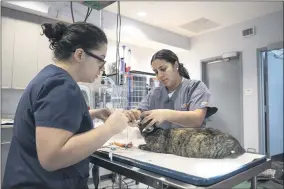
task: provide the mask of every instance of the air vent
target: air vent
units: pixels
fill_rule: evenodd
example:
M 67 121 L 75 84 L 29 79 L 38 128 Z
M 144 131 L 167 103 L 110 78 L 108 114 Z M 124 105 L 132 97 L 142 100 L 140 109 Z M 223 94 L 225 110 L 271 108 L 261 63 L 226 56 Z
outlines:
M 253 26 L 252 28 L 248 28 L 242 31 L 243 38 L 244 37 L 249 37 L 255 35 L 255 29 Z
M 191 32 L 197 33 L 201 33 L 209 30 L 214 29 L 220 26 L 219 24 L 213 21 L 206 18 L 200 18 L 198 19 L 182 25 L 180 27 L 187 30 Z

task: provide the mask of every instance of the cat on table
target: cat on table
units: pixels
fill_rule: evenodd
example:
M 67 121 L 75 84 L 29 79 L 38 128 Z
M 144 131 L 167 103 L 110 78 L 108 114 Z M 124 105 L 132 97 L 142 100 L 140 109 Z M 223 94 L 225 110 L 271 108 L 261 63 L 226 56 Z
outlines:
M 140 149 L 153 152 L 160 153 L 172 154 L 185 157 L 194 158 L 220 159 L 225 158 L 235 158 L 245 153 L 244 149 L 237 140 L 237 139 L 230 135 L 222 132 L 219 130 L 211 128 L 176 128 L 164 130 L 160 128 L 153 126 L 153 131 L 149 132 L 142 132 L 147 122 L 144 126 L 139 124 L 139 129 L 142 135 L 145 139 L 146 144 L 140 145 L 139 148 Z

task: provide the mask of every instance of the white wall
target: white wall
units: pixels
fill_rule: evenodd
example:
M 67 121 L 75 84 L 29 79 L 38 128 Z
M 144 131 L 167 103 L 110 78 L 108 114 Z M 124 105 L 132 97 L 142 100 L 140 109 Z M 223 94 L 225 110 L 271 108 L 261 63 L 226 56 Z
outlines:
M 131 70 L 135 70 L 149 72 L 153 72 L 151 68 L 150 61 L 152 56 L 156 51 L 156 50 L 149 48 L 145 48 L 127 44 L 126 45 L 125 53 L 126 63 L 128 67 L 130 62 Z M 108 50 L 106 58 L 107 62 L 106 68 L 108 66 L 108 62 L 109 63 L 115 62 L 116 58 L 116 42 L 114 41 L 109 41 L 108 46 Z M 123 55 L 123 51 L 121 47 L 120 48 L 120 57 L 124 56 Z M 131 51 L 131 54 L 128 53 L 128 49 L 132 50 Z M 130 60 L 129 59 L 130 56 Z
M 120 46 L 124 45 L 126 46 L 125 51 L 126 61 L 127 67 L 129 64 L 129 57 L 130 57 L 130 62 L 131 70 L 142 71 L 147 72 L 154 73 L 151 67 L 151 63 L 150 62 L 152 57 L 157 51 L 165 48 L 171 50 L 175 53 L 176 53 L 179 58 L 180 62 L 186 64 L 186 65 L 185 65 L 188 69 L 189 73 L 192 78 L 197 78 L 199 74 L 193 73 L 192 73 L 190 68 L 195 65 L 189 65 L 187 64 L 190 59 L 190 54 L 188 50 L 183 50 L 167 45 L 160 44 L 160 49 L 157 49 L 147 48 L 136 46 L 134 45 L 121 43 L 121 45 Z M 110 63 L 115 62 L 116 56 L 116 42 L 111 40 L 109 40 L 108 46 L 108 50 L 106 58 L 107 62 L 107 66 Z M 120 47 L 120 54 L 121 58 L 123 56 L 123 52 L 122 47 Z M 128 53 L 128 49 L 132 50 L 130 55 Z M 149 47 L 151 47 L 150 44 Z
M 185 50 L 187 51 L 181 52 L 177 52 L 176 55 L 178 56 L 179 60 L 180 63 L 184 64 L 184 66 L 188 71 L 189 75 L 191 79 L 200 79 L 200 73 L 198 72 L 201 72 L 196 70 L 199 70 L 199 65 L 192 62 L 191 51 Z
M 192 74 L 193 78 L 201 79 L 201 67 L 200 60 L 222 55 L 220 54 L 233 51 L 238 51 L 242 52 L 243 70 L 243 85 L 244 89 L 252 89 L 254 93 L 250 96 L 243 96 L 244 135 L 244 148 L 253 148 L 259 151 L 259 132 L 258 109 L 258 92 L 257 69 L 257 48 L 265 47 L 270 44 L 283 41 L 283 11 L 270 14 L 259 18 L 235 25 L 216 31 L 192 38 L 191 41 L 191 49 L 187 55 L 183 54 L 187 58 L 186 66 Z M 242 30 L 253 26 L 256 26 L 256 35 L 248 38 L 242 38 Z

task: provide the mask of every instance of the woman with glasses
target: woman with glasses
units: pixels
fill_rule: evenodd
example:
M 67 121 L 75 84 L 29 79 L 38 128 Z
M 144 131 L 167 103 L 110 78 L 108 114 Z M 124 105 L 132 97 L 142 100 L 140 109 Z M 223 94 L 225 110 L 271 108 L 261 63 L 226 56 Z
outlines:
M 54 25 L 48 24 L 42 24 L 43 34 L 50 40 L 50 48 L 54 51 L 55 64 L 48 65 L 36 75 L 26 88 L 19 103 L 15 114 L 13 136 L 7 161 L 2 187 L 4 189 L 84 189 L 88 188 L 87 183 L 89 176 L 89 161 L 88 157 L 106 142 L 114 135 L 119 133 L 127 127 L 129 119 L 122 110 L 117 110 L 112 113 L 107 110 L 89 110 L 77 82 L 84 82 L 91 83 L 98 78 L 100 71 L 104 69 L 105 59 L 107 48 L 107 39 L 105 33 L 99 28 L 94 25 L 84 22 L 78 22 L 67 26 L 61 22 Z M 92 119 L 97 118 L 105 120 L 104 124 L 94 130 Z

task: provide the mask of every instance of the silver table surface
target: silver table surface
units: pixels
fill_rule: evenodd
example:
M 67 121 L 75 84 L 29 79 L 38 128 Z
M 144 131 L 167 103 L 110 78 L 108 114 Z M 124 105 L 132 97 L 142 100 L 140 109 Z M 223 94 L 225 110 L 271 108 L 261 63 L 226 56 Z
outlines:
M 95 164 L 118 174 L 145 184 L 154 188 L 167 188 L 164 186 L 169 186 L 175 188 L 181 189 L 200 188 L 231 188 L 245 181 L 251 180 L 252 184 L 252 188 L 256 188 L 255 184 L 257 175 L 267 169 L 271 168 L 271 162 L 268 158 L 267 161 L 240 173 L 213 185 L 204 187 L 196 186 L 174 179 L 168 177 L 162 176 L 158 174 L 129 165 L 119 162 L 115 161 L 111 161 L 108 159 L 95 154 L 91 155 L 91 163 Z

